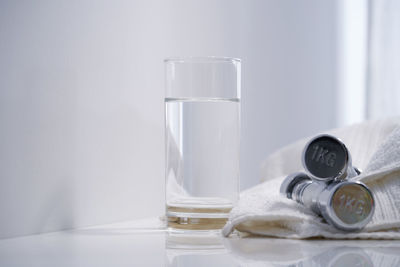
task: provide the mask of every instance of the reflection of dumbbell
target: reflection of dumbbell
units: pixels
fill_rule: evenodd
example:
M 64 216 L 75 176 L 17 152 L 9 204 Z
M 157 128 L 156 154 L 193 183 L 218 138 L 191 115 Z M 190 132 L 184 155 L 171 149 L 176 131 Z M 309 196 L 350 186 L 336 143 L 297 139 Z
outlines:
M 323 252 L 311 258 L 307 258 L 300 263 L 295 266 L 319 266 L 334 267 L 353 266 L 372 267 L 376 266 L 369 255 L 363 248 L 356 246 L 349 245 L 343 246 L 337 244 L 329 246 L 329 249 L 324 250 Z
M 329 223 L 339 229 L 346 231 L 355 231 L 360 230 L 371 220 L 374 210 L 374 200 L 371 191 L 363 184 L 359 182 L 345 181 L 340 181 L 324 182 L 313 180 L 304 173 L 298 173 L 290 174 L 283 182 L 280 189 L 281 194 L 304 205 L 323 217 Z
M 317 136 L 307 143 L 303 151 L 302 160 L 303 166 L 311 178 L 322 181 L 341 180 L 359 175 L 358 169 L 352 167 L 352 163 L 350 153 L 342 141 L 331 135 L 324 134 Z

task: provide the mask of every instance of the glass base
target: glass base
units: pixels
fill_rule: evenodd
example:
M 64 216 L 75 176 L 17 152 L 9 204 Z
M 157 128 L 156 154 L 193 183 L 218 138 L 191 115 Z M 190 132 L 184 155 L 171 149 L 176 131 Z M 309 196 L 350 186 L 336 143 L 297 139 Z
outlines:
M 175 230 L 194 230 L 197 232 L 204 231 L 208 232 L 214 230 L 219 231 L 227 222 L 229 213 L 232 208 L 198 208 L 176 207 L 167 206 L 167 212 L 166 210 L 167 220 L 167 224 L 168 228 Z

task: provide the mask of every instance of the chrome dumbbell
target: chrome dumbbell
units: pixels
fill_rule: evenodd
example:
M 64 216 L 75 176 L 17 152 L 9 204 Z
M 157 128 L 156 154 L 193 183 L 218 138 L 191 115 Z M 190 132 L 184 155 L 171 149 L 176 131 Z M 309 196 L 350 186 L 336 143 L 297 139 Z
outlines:
M 350 153 L 343 142 L 339 139 L 331 135 L 323 134 L 324 135 L 319 135 L 310 140 L 306 145 L 303 151 L 302 160 L 303 166 L 309 176 L 314 179 L 323 181 L 340 180 L 356 176 L 360 173 L 358 169 L 353 167 Z
M 289 175 L 283 182 L 280 189 L 281 194 L 302 204 L 309 208 L 316 213 L 322 216 L 326 221 L 340 230 L 349 231 L 355 231 L 360 230 L 371 220 L 374 210 L 374 199 L 370 190 L 362 182 L 344 181 L 332 181 L 328 183 L 314 180 L 304 173 L 299 172 Z
M 302 161 L 307 174 L 303 173 L 295 173 L 287 177 L 283 182 L 280 189 L 281 194 L 304 205 L 323 217 L 329 223 L 339 229 L 346 231 L 354 231 L 362 229 L 371 219 L 374 211 L 374 199 L 370 190 L 362 182 L 346 181 L 345 179 L 359 175 L 360 171 L 352 166 L 350 153 L 342 141 L 334 136 L 324 134 L 315 137 L 307 143 L 303 152 Z

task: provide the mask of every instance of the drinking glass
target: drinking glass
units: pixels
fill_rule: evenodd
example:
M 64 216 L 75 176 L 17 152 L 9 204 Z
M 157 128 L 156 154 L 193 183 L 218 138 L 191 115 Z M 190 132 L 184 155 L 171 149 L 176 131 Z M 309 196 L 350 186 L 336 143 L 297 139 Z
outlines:
M 239 191 L 239 161 L 241 64 L 239 59 L 218 57 L 192 57 L 190 58 L 171 58 L 165 60 L 165 74 L 166 82 L 165 103 L 166 177 L 166 213 L 169 228 L 179 231 L 191 230 L 196 231 L 219 229 L 226 223 L 229 211 L 238 199 Z

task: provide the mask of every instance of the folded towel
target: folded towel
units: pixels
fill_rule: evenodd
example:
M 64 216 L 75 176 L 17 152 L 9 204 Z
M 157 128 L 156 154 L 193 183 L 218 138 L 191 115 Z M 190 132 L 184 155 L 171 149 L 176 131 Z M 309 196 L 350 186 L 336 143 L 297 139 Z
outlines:
M 251 234 L 287 238 L 294 238 L 298 239 L 316 237 L 320 237 L 340 239 L 400 239 L 400 118 L 393 118 L 384 120 L 368 122 L 326 132 L 336 136 L 343 140 L 352 155 L 353 165 L 363 170 L 362 174 L 352 179 L 361 181 L 367 185 L 374 194 L 375 202 L 375 212 L 371 221 L 361 232 L 345 233 L 328 224 L 324 220 L 302 205 L 284 197 L 279 194 L 279 188 L 284 178 L 289 174 L 303 169 L 301 163 L 301 153 L 306 143 L 311 137 L 301 140 L 278 151 L 269 157 L 264 163 L 262 168 L 264 182 L 243 192 L 237 204 L 232 210 L 227 223 L 222 230 L 223 236 L 228 236 L 234 229 Z

